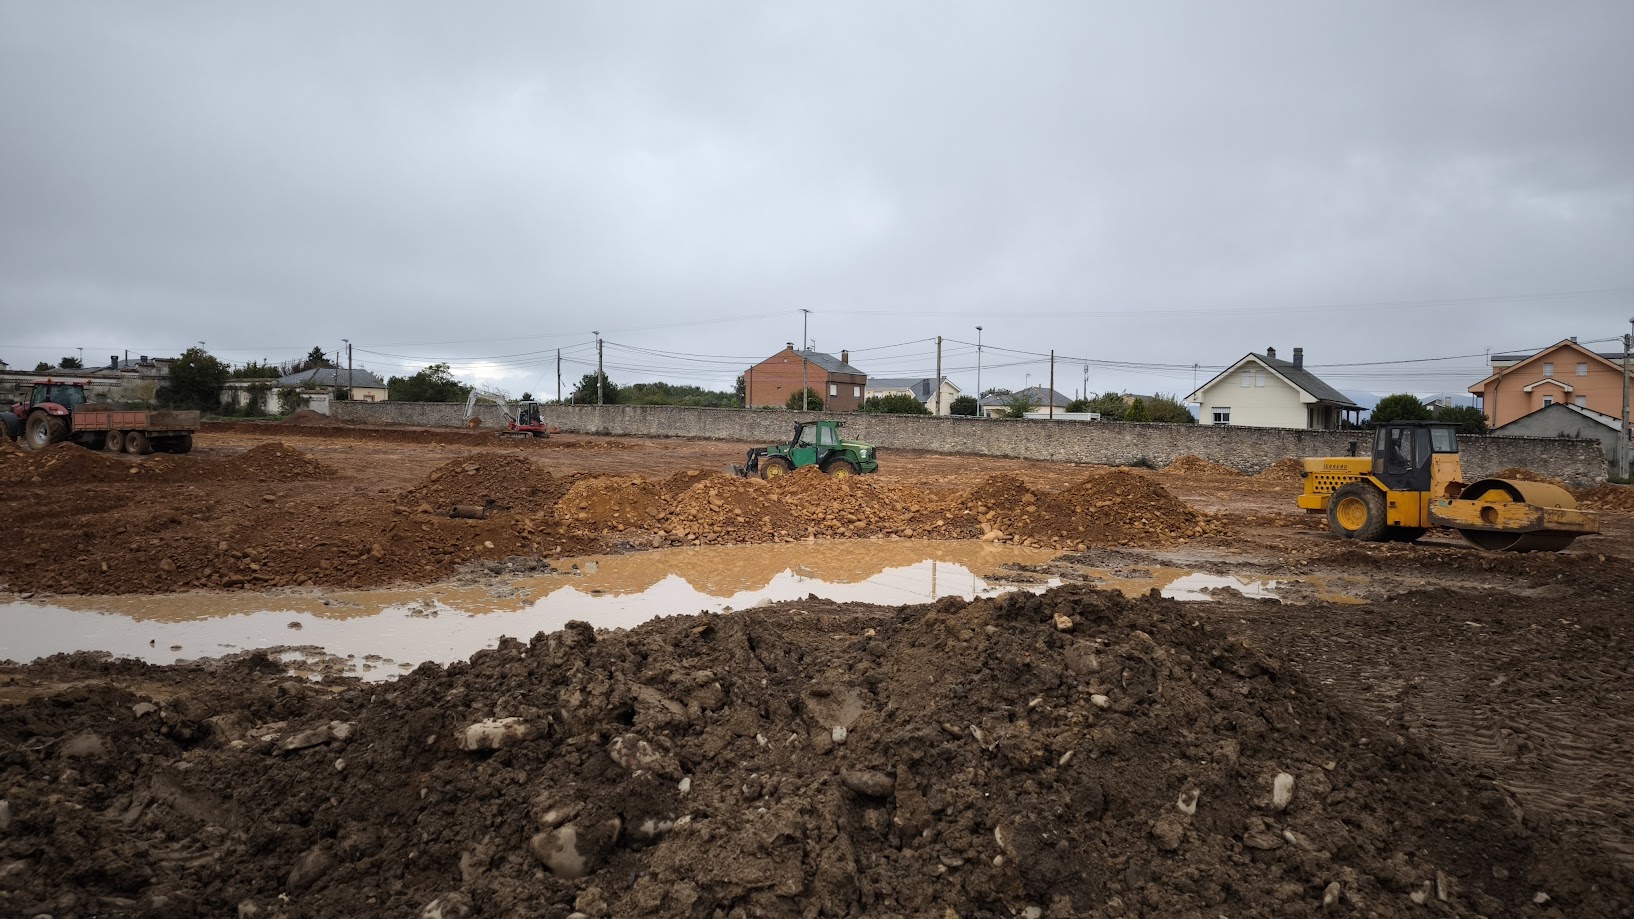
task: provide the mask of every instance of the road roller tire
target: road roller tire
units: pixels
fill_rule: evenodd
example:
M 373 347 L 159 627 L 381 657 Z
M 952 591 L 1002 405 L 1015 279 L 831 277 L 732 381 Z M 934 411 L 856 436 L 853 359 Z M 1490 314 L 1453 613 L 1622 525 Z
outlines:
M 1386 525 L 1386 501 L 1384 495 L 1373 485 L 1363 482 L 1353 482 L 1335 491 L 1329 504 L 1327 516 L 1330 530 L 1341 538 L 1365 541 L 1379 541 L 1385 537 Z

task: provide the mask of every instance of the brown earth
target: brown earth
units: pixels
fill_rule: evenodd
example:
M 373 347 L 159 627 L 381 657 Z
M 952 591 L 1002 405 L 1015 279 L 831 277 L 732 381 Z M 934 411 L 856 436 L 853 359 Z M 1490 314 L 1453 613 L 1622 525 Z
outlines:
M 612 916 L 1079 915 L 1388 916 L 1620 916 L 1634 899 L 1634 875 L 1589 851 L 1575 850 L 1491 782 L 1451 771 L 1396 717 L 1364 718 L 1333 703 L 1316 682 L 1203 625 L 1172 601 L 1137 600 L 1079 589 L 900 609 L 823 606 L 658 620 L 626 633 L 598 634 L 583 624 L 483 653 L 445 670 L 428 665 L 387 686 L 293 683 L 257 654 L 229 666 L 157 668 L 80 656 L 48 660 L 15 676 L 38 694 L 0 712 L 7 817 L 0 900 L 15 915 L 399 915 Z M 507 718 L 502 739 L 473 745 L 472 726 Z
M 1067 588 L 1042 597 L 880 609 L 805 602 L 716 617 L 671 616 L 627 633 L 560 632 L 383 684 L 293 682 L 265 659 L 163 668 L 77 656 L 0 668 L 0 915 L 234 915 L 289 916 L 416 915 L 436 897 L 444 915 L 821 915 L 1048 916 L 1627 915 L 1634 856 L 1633 488 L 1609 485 L 1579 493 L 1605 529 L 1561 554 L 1482 554 L 1438 530 L 1416 545 L 1343 543 L 1293 505 L 1300 467 L 1290 458 L 1255 476 L 1093 467 L 896 451 L 878 476 L 742 481 L 710 471 L 742 455 L 742 445 L 673 439 L 624 441 L 571 435 L 496 446 L 491 435 L 247 424 L 207 430 L 188 457 L 0 452 L 8 490 L 5 581 L 13 591 L 132 593 L 432 582 L 504 561 L 663 545 L 905 535 L 1003 539 L 1071 549 L 1034 577 L 1134 579 L 1159 568 L 1282 580 L 1286 603 L 1213 592 L 1215 602 L 1182 604 Z M 558 878 L 529 848 L 563 813 L 599 861 L 585 879 Z M 454 734 L 482 717 L 522 717 L 536 736 L 495 753 L 457 751 Z M 313 746 L 277 753 L 286 738 L 331 722 L 357 725 L 348 739 L 309 733 Z M 1266 806 L 1277 771 L 1295 780 L 1287 810 Z M 650 840 L 643 822 L 671 816 L 692 818 Z M 489 507 L 487 519 L 449 519 L 453 504 Z M 1198 791 L 1195 814 L 1174 806 Z M 1332 882 L 1341 902 L 1321 908 Z

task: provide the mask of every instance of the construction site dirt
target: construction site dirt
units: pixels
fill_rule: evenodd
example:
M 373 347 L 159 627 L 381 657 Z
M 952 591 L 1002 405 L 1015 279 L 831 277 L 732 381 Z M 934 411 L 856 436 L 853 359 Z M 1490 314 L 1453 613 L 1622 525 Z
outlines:
M 729 549 L 737 591 L 807 557 L 813 579 L 853 580 L 895 560 L 848 566 L 843 556 L 902 560 L 927 544 L 968 547 L 942 557 L 1015 592 L 962 589 L 934 603 L 793 598 L 704 614 L 696 603 L 622 629 L 591 622 L 498 640 L 466 660 L 394 660 L 390 673 L 294 668 L 281 645 L 166 666 L 84 652 L 0 664 L 0 915 L 101 916 L 1289 916 L 1629 916 L 1634 905 L 1634 507 L 1623 485 L 1578 492 L 1603 529 L 1559 553 L 1482 553 L 1437 530 L 1417 544 L 1343 542 L 1294 506 L 1299 465 L 1287 460 L 1254 477 L 1188 460 L 1159 471 L 887 451 L 878 474 L 838 480 L 807 469 L 767 483 L 721 473 L 749 444 L 563 436 L 507 443 L 489 432 L 364 429 L 320 423 L 205 425 L 190 455 L 116 456 L 62 444 L 34 455 L 0 446 L 7 491 L 0 659 L 21 605 L 94 609 L 172 597 L 207 616 L 328 604 L 349 590 L 508 596 L 528 579 L 584 575 L 596 557 L 608 572 L 580 578 L 588 596 L 673 573 L 702 589 Z M 608 559 L 652 558 L 622 575 Z

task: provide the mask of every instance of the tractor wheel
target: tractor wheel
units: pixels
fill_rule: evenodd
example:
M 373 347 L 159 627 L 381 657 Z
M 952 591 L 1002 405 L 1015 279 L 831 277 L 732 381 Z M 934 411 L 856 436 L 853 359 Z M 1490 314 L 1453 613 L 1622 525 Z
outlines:
M 1364 541 L 1379 541 L 1384 538 L 1386 529 L 1386 504 L 1384 495 L 1377 487 L 1365 482 L 1354 482 L 1334 491 L 1327 513 L 1330 530 L 1339 537 Z
M 28 419 L 25 432 L 25 445 L 31 450 L 41 450 L 55 443 L 65 440 L 67 435 L 67 425 L 62 420 L 42 410 L 31 415 Z
M 771 480 L 782 476 L 792 471 L 792 465 L 787 459 L 780 457 L 768 457 L 761 463 L 761 478 L 765 480 Z
M 1387 526 L 1384 535 L 1385 541 L 1400 542 L 1414 542 L 1423 537 L 1427 531 L 1425 527 Z
M 142 431 L 131 431 L 126 433 L 125 440 L 125 449 L 127 453 L 135 455 L 146 455 L 152 453 L 152 446 L 146 433 Z
M 125 436 L 122 432 L 115 430 L 108 432 L 104 446 L 107 451 L 113 453 L 120 453 L 124 451 L 125 447 Z
M 828 474 L 837 477 L 846 477 L 856 475 L 857 471 L 856 466 L 848 460 L 838 459 L 831 462 L 824 471 Z

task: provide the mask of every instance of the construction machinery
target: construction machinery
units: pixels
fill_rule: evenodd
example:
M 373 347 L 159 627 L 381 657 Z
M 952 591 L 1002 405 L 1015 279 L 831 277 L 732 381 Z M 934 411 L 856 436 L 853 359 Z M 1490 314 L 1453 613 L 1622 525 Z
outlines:
M 1574 496 L 1560 486 L 1549 483 L 1491 478 L 1464 483 L 1455 424 L 1428 422 L 1391 422 L 1375 427 L 1371 455 L 1358 457 L 1353 441 L 1351 457 L 1304 458 L 1303 484 L 1297 504 L 1309 513 L 1325 513 L 1331 531 L 1342 538 L 1370 541 L 1415 541 L 1433 526 L 1455 529 L 1471 546 L 1488 551 L 1560 551 L 1578 537 L 1599 532 L 1598 515 L 1578 509 Z
M 815 465 L 825 473 L 838 476 L 872 473 L 878 471 L 877 450 L 870 444 L 842 439 L 838 430 L 844 423 L 839 421 L 816 419 L 796 422 L 789 443 L 750 448 L 745 465 L 728 467 L 728 472 L 741 477 L 756 475 L 769 480 L 803 467 Z
M 506 427 L 496 433 L 501 437 L 518 438 L 528 437 L 537 438 L 549 438 L 548 427 L 542 421 L 542 414 L 538 401 L 526 400 L 518 403 L 514 410 L 507 395 L 499 392 L 473 389 L 469 396 L 464 416 L 465 424 L 469 427 L 480 426 L 480 420 L 476 415 L 476 406 L 479 399 L 487 399 L 497 404 L 506 422 Z
M 20 435 L 26 449 L 41 450 L 57 442 L 70 441 L 89 448 L 143 455 L 153 452 L 187 453 L 192 449 L 193 435 L 199 427 L 200 413 L 196 411 L 175 411 L 119 410 L 110 405 L 87 402 L 84 382 L 45 381 L 33 384 L 28 402 L 17 403 L 1 417 L 10 438 Z

